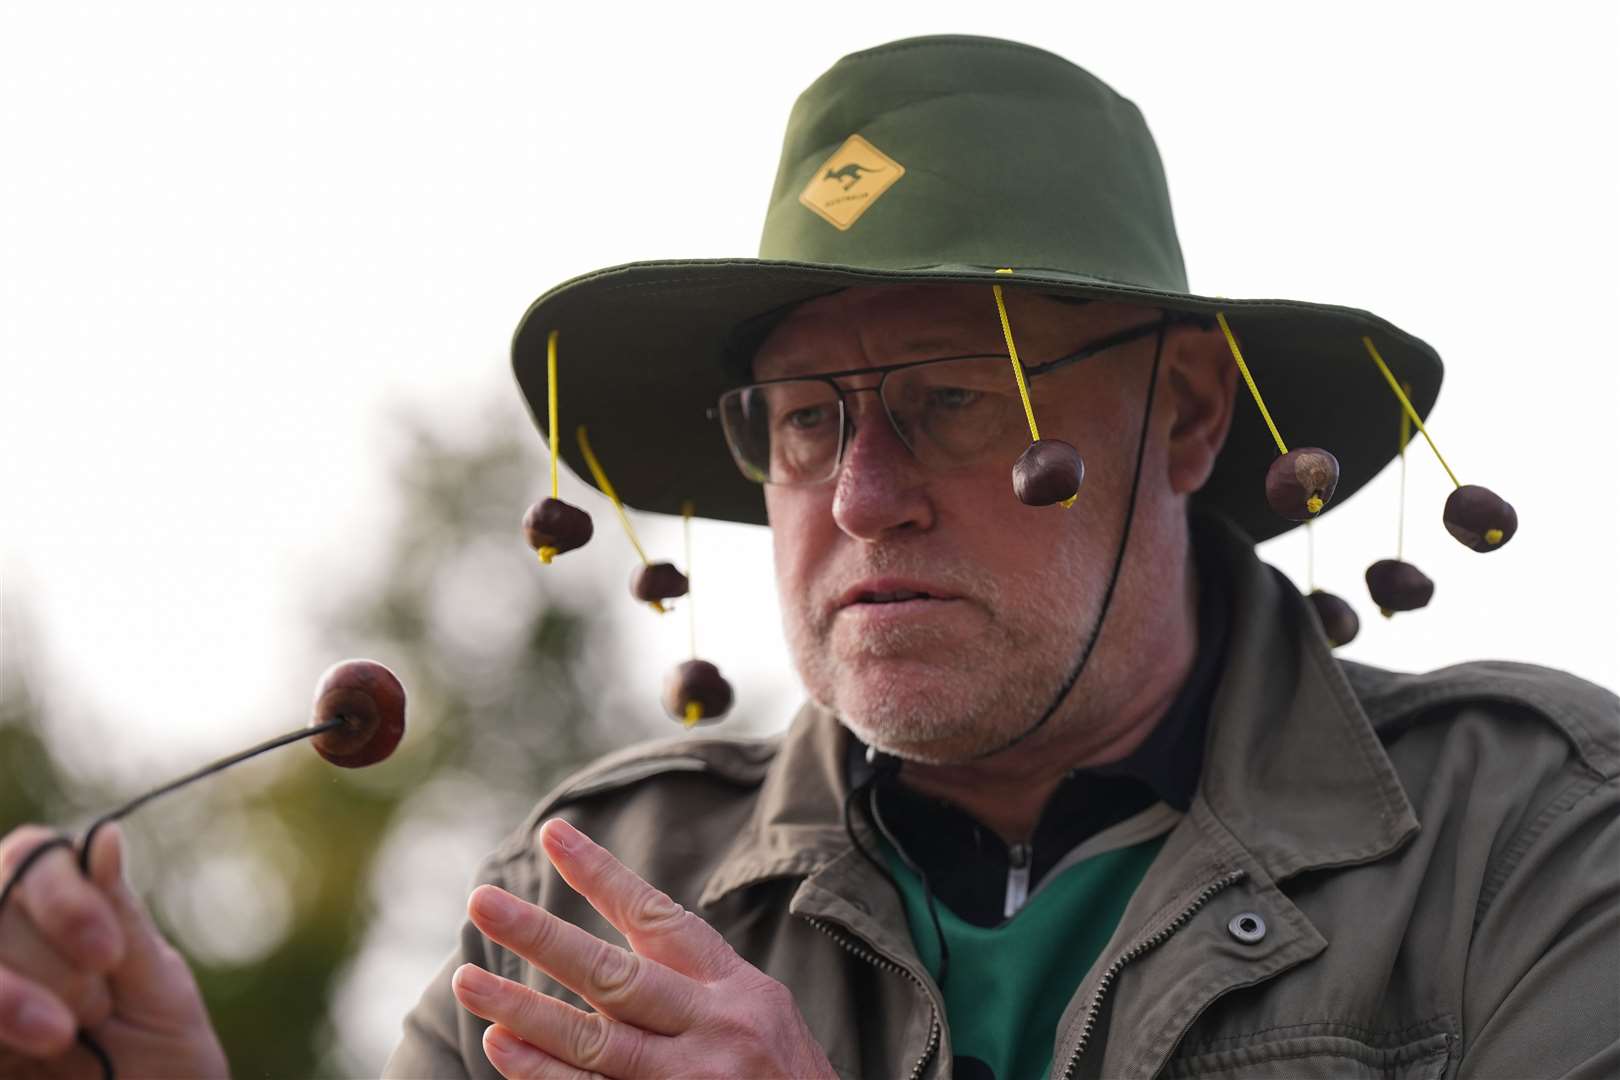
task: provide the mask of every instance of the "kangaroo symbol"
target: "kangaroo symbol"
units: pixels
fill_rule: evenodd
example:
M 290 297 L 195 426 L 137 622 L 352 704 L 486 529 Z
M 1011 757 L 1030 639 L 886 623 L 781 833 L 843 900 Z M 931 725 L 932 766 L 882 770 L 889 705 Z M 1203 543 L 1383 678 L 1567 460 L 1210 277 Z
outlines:
M 836 170 L 828 169 L 823 180 L 837 180 L 843 183 L 843 189 L 847 191 L 860 181 L 864 172 L 883 171 L 882 169 L 866 166 L 856 163 L 851 163 Z

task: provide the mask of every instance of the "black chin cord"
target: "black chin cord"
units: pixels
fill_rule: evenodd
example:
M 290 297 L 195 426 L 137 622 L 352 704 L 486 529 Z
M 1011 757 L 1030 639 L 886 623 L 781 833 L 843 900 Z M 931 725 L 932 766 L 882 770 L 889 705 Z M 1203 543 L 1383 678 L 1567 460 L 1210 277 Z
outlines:
M 1138 440 L 1135 464 L 1120 539 L 1095 625 L 1078 660 L 1051 703 L 1035 723 L 1000 746 L 967 759 L 972 762 L 997 754 L 1019 743 L 1040 729 L 1055 713 L 1078 682 L 1095 649 L 1114 596 L 1132 528 L 1165 337 L 1169 320 L 1160 320 Z M 904 895 L 891 872 L 861 841 L 853 826 L 853 808 L 863 797 L 868 818 L 908 868 L 920 879 L 939 948 L 940 968 L 937 983 L 943 993 L 949 968 L 949 949 L 938 914 L 936 901 L 926 873 L 913 862 L 884 824 L 875 804 L 878 786 L 897 782 L 901 759 L 868 746 L 867 760 L 875 770 L 847 793 L 843 803 L 843 825 L 853 847 L 890 883 L 904 907 Z
M 852 845 L 892 887 L 904 908 L 904 894 L 890 870 L 862 842 L 853 825 L 853 811 L 858 802 L 863 802 L 867 818 L 894 850 L 903 863 L 921 880 L 927 908 L 933 925 L 940 954 L 939 973 L 935 981 L 943 994 L 949 969 L 949 949 L 939 918 L 936 901 L 926 873 L 905 853 L 904 849 L 884 824 L 876 806 L 876 795 L 879 787 L 894 783 L 902 763 L 899 758 L 869 747 L 866 752 L 868 762 L 875 770 L 862 782 L 852 787 L 843 802 L 843 822 L 846 833 Z
M 1092 633 L 1086 642 L 1078 660 L 1049 706 L 1035 723 L 999 746 L 972 756 L 967 761 L 977 761 L 1000 753 L 1016 745 L 1043 727 L 1057 711 L 1079 680 L 1091 657 L 1100 636 L 1113 599 L 1130 537 L 1139 490 L 1145 449 L 1156 391 L 1156 387 L 1166 330 L 1170 324 L 1168 318 L 1161 318 L 1156 339 L 1155 351 L 1140 429 L 1134 470 L 1120 539 L 1102 602 Z
M 341 716 L 321 724 L 298 729 L 217 761 L 144 793 L 95 819 L 87 829 L 78 850 L 78 865 L 83 876 L 90 877 L 91 846 L 97 832 L 106 825 L 118 821 L 156 798 L 266 751 L 341 727 L 347 721 Z M 34 847 L 20 862 L 0 890 L 0 912 L 28 871 L 46 854 L 58 848 L 73 850 L 75 842 L 65 834 L 58 834 Z M 116 1080 L 116 1074 L 109 1055 L 82 1026 L 77 1034 L 79 1044 L 100 1064 L 104 1080 Z

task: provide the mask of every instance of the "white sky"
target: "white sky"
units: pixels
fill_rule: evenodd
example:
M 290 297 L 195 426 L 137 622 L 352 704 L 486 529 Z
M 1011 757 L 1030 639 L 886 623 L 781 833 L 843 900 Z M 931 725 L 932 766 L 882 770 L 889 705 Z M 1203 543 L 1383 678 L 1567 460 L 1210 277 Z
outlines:
M 795 95 L 843 52 L 922 32 L 980 32 L 1037 43 L 1085 65 L 1143 108 L 1164 156 L 1193 288 L 1211 294 L 1320 300 L 1370 308 L 1435 344 L 1449 368 L 1431 430 L 1454 467 L 1516 503 L 1523 526 L 1512 546 L 1486 560 L 1454 544 L 1437 523 L 1447 484 L 1432 456 L 1413 450 L 1407 554 L 1440 583 L 1431 609 L 1386 623 L 1369 612 L 1360 573 L 1391 546 L 1396 490 L 1392 469 L 1318 529 L 1317 581 L 1357 603 L 1365 628 L 1345 656 L 1409 670 L 1489 656 L 1552 664 L 1613 685 L 1620 681 L 1620 516 L 1608 467 L 1620 402 L 1616 350 L 1620 89 L 1615 4 L 1342 4 L 1318 16 L 1315 5 L 871 3 L 862 5 L 312 4 L 11 4 L 0 17 L 0 566 L 6 604 L 25 598 L 71 702 L 116 724 L 109 751 L 197 755 L 299 724 L 319 667 L 302 638 L 311 593 L 374 550 L 386 493 L 386 407 L 403 402 L 453 417 L 500 388 L 517 408 L 504 349 L 527 302 L 564 277 L 635 258 L 753 254 L 786 117 Z M 734 675 L 754 716 L 785 721 L 791 702 L 763 531 L 702 525 L 698 560 L 730 569 L 703 580 L 704 651 Z M 1263 553 L 1303 581 L 1303 540 L 1284 538 Z M 689 168 L 696 143 L 725 146 L 723 177 Z M 631 674 L 653 705 L 663 662 Z M 647 523 L 654 544 L 674 545 L 678 532 Z M 659 636 L 648 647 L 677 659 L 681 644 Z

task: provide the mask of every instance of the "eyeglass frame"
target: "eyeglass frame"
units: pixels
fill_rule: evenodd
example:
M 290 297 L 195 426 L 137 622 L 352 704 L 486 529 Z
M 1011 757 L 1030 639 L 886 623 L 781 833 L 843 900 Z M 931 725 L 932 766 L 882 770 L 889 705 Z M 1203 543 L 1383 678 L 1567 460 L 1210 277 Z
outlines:
M 744 478 L 763 485 L 805 487 L 825 482 L 837 476 L 850 436 L 856 431 L 853 411 L 846 406 L 846 395 L 875 391 L 889 425 L 911 454 L 917 453 L 900 429 L 881 392 L 890 373 L 921 366 L 972 359 L 996 359 L 1010 361 L 1010 357 L 997 354 L 971 353 L 954 356 L 936 357 L 893 364 L 754 381 L 726 390 L 721 398 L 757 387 L 804 381 L 823 381 L 831 386 L 837 398 L 840 417 L 840 437 L 837 451 L 827 475 L 818 479 L 783 483 L 756 479 L 748 474 L 737 457 L 737 450 L 722 423 L 722 433 L 733 458 Z M 1025 381 L 1094 357 L 1103 352 L 1182 325 L 1195 325 L 1207 330 L 1216 324 L 1212 317 L 1192 312 L 1161 311 L 1159 319 L 1106 335 L 1068 354 L 1022 370 Z M 837 379 L 869 374 L 879 374 L 878 382 L 870 387 L 843 387 Z M 717 403 L 706 410 L 706 418 L 712 421 L 721 420 L 721 406 Z

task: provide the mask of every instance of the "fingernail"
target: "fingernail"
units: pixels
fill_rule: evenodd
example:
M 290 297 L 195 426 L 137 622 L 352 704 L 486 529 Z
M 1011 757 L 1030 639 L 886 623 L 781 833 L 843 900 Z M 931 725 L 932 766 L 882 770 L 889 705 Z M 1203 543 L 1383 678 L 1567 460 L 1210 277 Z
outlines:
M 492 887 L 480 890 L 475 898 L 475 904 L 480 914 L 493 921 L 500 922 L 507 922 L 517 918 L 520 908 L 515 898 L 499 888 Z
M 81 929 L 78 936 L 79 947 L 84 954 L 94 962 L 109 960 L 116 951 L 117 943 L 113 933 L 97 921 L 88 925 Z
M 488 998 L 495 992 L 496 984 L 492 976 L 483 970 L 471 964 L 465 964 L 456 973 L 456 986 L 466 995 L 478 998 Z
M 567 822 L 559 818 L 552 821 L 548 828 L 548 833 L 551 843 L 563 851 L 572 852 L 580 847 L 581 834 Z
M 508 1057 L 517 1053 L 519 1049 L 519 1044 L 512 1034 L 505 1029 L 497 1026 L 492 1026 L 486 1030 L 485 1040 L 487 1049 L 503 1057 Z
M 53 1008 L 50 1004 L 32 998 L 23 1002 L 16 1015 L 17 1032 L 24 1040 L 37 1044 L 48 1044 L 62 1041 L 72 1035 L 71 1019 L 61 1009 Z

